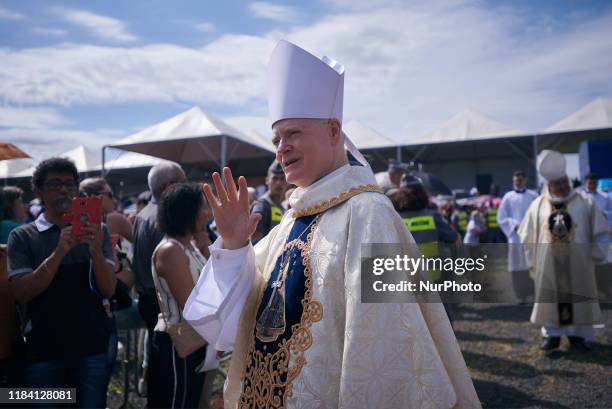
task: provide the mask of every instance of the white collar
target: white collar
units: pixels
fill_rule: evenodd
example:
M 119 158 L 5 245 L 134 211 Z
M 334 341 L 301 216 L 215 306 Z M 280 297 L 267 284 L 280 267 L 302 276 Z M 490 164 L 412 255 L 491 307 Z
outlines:
M 344 173 L 350 169 L 351 165 L 347 163 L 321 178 L 309 186 L 304 188 L 304 192 L 306 192 L 324 184 L 328 181 L 336 176 L 340 175 Z
M 45 213 L 43 211 L 38 217 L 35 221 L 34 223 L 38 231 L 41 232 L 47 231 L 49 229 L 54 226 L 54 224 L 47 221 L 45 217 Z
M 358 194 L 366 192 L 375 192 L 382 193 L 369 167 L 345 165 L 337 169 L 306 188 L 298 188 L 294 191 L 289 200 L 291 208 L 291 215 L 295 218 L 322 212 L 343 202 Z

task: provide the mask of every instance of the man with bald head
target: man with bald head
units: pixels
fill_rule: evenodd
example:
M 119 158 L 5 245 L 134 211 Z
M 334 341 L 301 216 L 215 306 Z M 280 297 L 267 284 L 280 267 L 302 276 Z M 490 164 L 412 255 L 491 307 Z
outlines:
M 369 165 L 342 131 L 344 66 L 328 58 L 318 58 L 289 42 L 280 41 L 273 52 L 269 66 L 269 104 L 276 155 L 288 182 L 297 186 L 290 199 L 291 208 L 276 227 L 254 247 L 248 242 L 260 218 L 259 214 L 249 215 L 245 179 L 239 177 L 239 191 L 233 183 L 223 184 L 218 173 L 213 175 L 217 195 L 205 184 L 204 190 L 211 204 L 221 236 L 211 247 L 211 257 L 185 307 L 184 316 L 215 350 L 234 350 L 224 397 L 226 408 L 422 408 L 481 407 L 443 307 L 440 303 L 419 304 L 414 297 L 404 304 L 367 304 L 361 302 L 361 243 L 396 243 L 416 258 L 415 243 L 390 202 L 378 186 Z M 360 163 L 350 166 L 346 148 Z M 233 181 L 231 171 L 225 168 L 225 181 Z

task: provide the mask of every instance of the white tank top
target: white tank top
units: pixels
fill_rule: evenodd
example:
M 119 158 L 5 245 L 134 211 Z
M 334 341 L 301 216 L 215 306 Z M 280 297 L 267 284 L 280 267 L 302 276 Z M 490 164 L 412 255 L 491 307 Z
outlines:
M 160 308 L 160 313 L 158 316 L 158 321 L 155 327 L 154 331 L 166 332 L 168 325 L 176 324 L 182 320 L 181 311 L 176 300 L 172 294 L 165 278 L 158 276 L 155 267 L 155 257 L 156 253 L 160 247 L 167 242 L 171 242 L 178 245 L 185 253 L 189 260 L 190 271 L 193 281 L 194 287 L 197 282 L 201 271 L 206 263 L 206 259 L 196 247 L 192 244 L 186 247 L 182 243 L 175 239 L 165 236 L 155 249 L 152 256 L 151 269 L 153 279 Z

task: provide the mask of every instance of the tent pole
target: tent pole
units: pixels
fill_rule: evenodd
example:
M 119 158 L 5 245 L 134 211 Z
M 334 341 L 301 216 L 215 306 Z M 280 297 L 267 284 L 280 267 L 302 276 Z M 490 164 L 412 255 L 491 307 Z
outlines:
M 533 155 L 534 175 L 534 179 L 536 191 L 539 187 L 539 179 L 537 165 L 538 147 L 538 143 L 537 134 L 532 135 Z
M 222 135 L 221 138 L 220 160 L 221 172 L 223 169 L 227 164 L 227 137 L 224 135 Z
M 402 161 L 402 150 L 401 146 L 397 146 L 396 149 L 396 158 L 397 162 L 401 163 Z
M 105 178 L 106 174 L 105 164 L 106 150 L 107 146 L 106 145 L 102 147 L 102 164 L 101 177 L 104 178 Z

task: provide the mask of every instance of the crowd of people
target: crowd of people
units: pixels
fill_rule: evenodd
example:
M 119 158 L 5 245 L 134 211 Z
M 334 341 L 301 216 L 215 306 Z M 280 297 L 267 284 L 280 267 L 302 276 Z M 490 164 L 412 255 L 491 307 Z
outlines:
M 594 340 L 593 325 L 601 324 L 601 315 L 597 303 L 587 303 L 588 312 L 572 308 L 572 298 L 581 296 L 592 301 L 610 297 L 611 283 L 609 275 L 612 222 L 612 193 L 598 189 L 598 176 L 593 173 L 586 174 L 581 184 L 572 182 L 566 174 L 566 164 L 562 154 L 546 150 L 539 156 L 538 169 L 545 183 L 538 192 L 527 188 L 526 172 L 517 169 L 512 175 L 512 190 L 498 198 L 493 194 L 482 198 L 474 188 L 471 200 L 452 200 L 429 197 L 424 182 L 413 176 L 407 166 L 391 160 L 387 177 L 379 180 L 425 257 L 439 257 L 443 245 L 464 245 L 467 249 L 482 244 L 508 243 L 507 248 L 508 271 L 513 287 L 515 299 L 523 304 L 536 302 L 531 321 L 542 325 L 542 349 L 548 351 L 559 347 L 561 335 L 567 334 L 572 346 L 587 349 Z M 554 265 L 543 263 L 559 252 L 560 242 L 566 245 L 565 253 L 583 254 L 579 262 L 570 260 L 569 256 Z M 572 325 L 563 325 L 562 313 L 553 311 L 542 312 L 542 305 L 567 304 Z M 543 210 L 544 227 L 535 209 L 542 209 L 541 201 L 552 202 L 552 208 Z M 558 276 L 563 270 L 568 276 L 563 291 Z M 566 233 L 555 237 L 556 228 Z M 558 223 L 551 216 L 563 216 Z M 440 276 L 433 273 L 432 278 L 439 280 Z M 545 291 L 554 291 L 553 297 Z M 567 302 L 551 303 L 550 300 Z M 536 262 L 537 255 L 543 261 Z M 448 313 L 451 306 L 445 305 Z
M 36 201 L 27 210 L 20 188 L 3 187 L 0 232 L 8 272 L 2 275 L 2 296 L 1 387 L 76 387 L 78 407 L 106 407 L 107 391 L 117 357 L 118 334 L 115 313 L 135 303 L 146 327 L 146 351 L 138 386 L 149 407 L 202 407 L 202 393 L 208 369 L 214 368 L 222 351 L 233 351 L 224 397 L 226 407 L 262 408 L 307 406 L 322 401 L 326 407 L 400 408 L 481 406 L 452 329 L 453 307 L 446 303 L 425 303 L 409 295 L 405 303 L 361 304 L 360 253 L 362 243 L 395 243 L 411 257 L 437 257 L 461 246 L 508 242 L 508 267 L 519 302 L 536 301 L 531 321 L 542 326 L 544 351 L 558 348 L 560 337 L 567 334 L 573 347 L 587 348 L 594 337 L 592 325 L 600 322 L 594 263 L 589 252 L 557 253 L 552 247 L 523 249 L 522 243 L 605 243 L 612 217 L 611 199 L 597 190 L 597 175 L 588 174 L 581 194 L 571 187 L 561 153 L 544 150 L 538 160 L 538 170 L 546 182 L 540 194 L 527 188 L 526 174 L 518 169 L 512 176 L 513 189 L 501 198 L 491 195 L 472 202 L 431 198 L 426 183 L 397 162 L 391 162 L 387 178 L 378 185 L 366 161 L 341 132 L 344 68 L 334 60 L 316 58 L 291 43 L 280 41 L 269 65 L 276 78 L 269 96 L 276 159 L 266 172 L 266 193 L 257 198 L 242 176 L 236 180 L 227 167 L 205 184 L 190 182 L 180 165 L 168 162 L 154 166 L 147 175 L 149 192 L 138 196 L 135 213 L 121 213 L 112 187 L 101 177 L 80 180 L 75 164 L 61 157 L 41 161 L 31 178 Z M 581 278 L 580 294 L 594 295 L 587 304 L 571 298 L 539 300 L 542 285 L 558 276 L 559 266 L 570 266 L 566 274 Z M 73 202 L 81 198 L 97 198 L 102 223 L 73 214 Z M 436 380 L 426 387 L 414 377 Z M 443 279 L 436 271 L 429 271 L 434 282 Z M 81 234 L 75 236 L 74 225 L 82 224 Z

